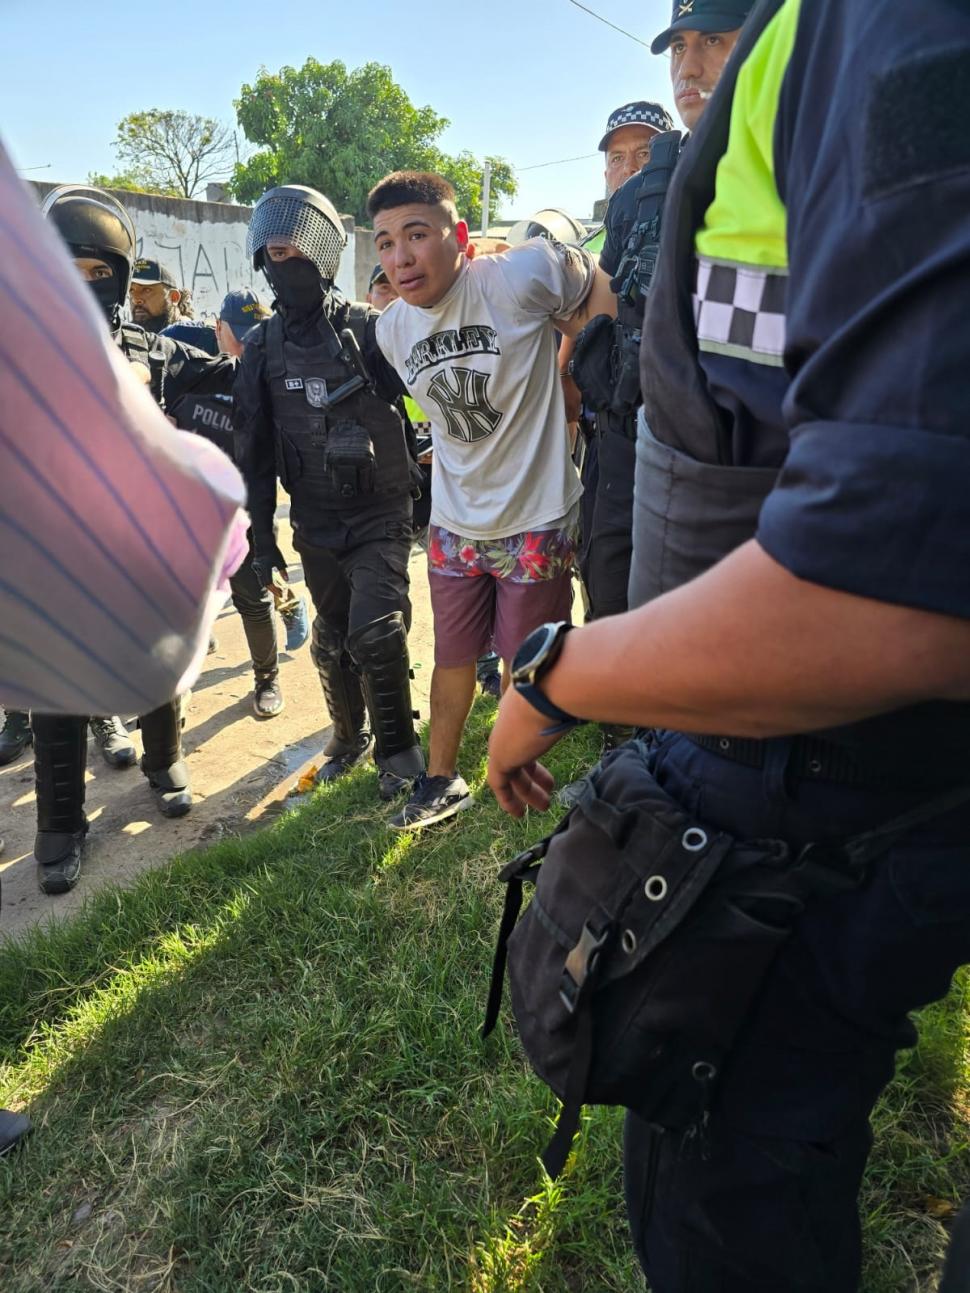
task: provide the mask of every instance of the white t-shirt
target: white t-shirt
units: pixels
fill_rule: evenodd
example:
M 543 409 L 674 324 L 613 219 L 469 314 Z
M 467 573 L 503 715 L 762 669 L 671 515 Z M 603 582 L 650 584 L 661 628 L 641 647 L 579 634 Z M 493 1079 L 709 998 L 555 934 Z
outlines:
M 376 337 L 381 348 L 431 422 L 434 449 L 431 522 L 473 539 L 501 538 L 547 525 L 566 515 L 583 491 L 570 456 L 553 321 L 573 314 L 590 290 L 596 263 L 587 252 L 535 238 L 504 253 L 463 261 L 459 276 L 445 297 L 433 308 L 420 308 L 396 299 L 379 317 Z

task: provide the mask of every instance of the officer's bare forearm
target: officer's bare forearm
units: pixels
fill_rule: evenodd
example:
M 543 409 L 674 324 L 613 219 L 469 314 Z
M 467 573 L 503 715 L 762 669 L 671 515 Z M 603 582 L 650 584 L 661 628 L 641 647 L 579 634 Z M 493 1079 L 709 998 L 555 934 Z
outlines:
M 543 690 L 562 708 L 583 718 L 685 730 L 762 737 L 829 727 L 929 699 L 970 699 L 970 622 L 862 598 L 799 580 L 751 541 L 700 578 L 638 610 L 592 624 L 568 635 L 561 657 L 543 683 Z

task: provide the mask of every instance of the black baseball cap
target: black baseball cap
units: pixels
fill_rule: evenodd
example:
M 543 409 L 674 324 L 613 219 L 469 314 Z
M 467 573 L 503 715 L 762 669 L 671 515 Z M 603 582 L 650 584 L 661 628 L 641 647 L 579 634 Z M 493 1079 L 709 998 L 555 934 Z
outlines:
M 132 283 L 147 285 L 156 283 L 160 283 L 171 288 L 177 288 L 176 282 L 170 271 L 156 260 L 144 258 L 137 258 L 134 263 L 132 279 Z
M 369 290 L 382 278 L 389 282 L 386 273 L 381 265 L 377 264 L 372 270 L 369 281 Z
M 242 342 L 246 334 L 262 319 L 268 317 L 270 312 L 259 300 L 255 292 L 250 289 L 238 289 L 229 292 L 224 298 L 219 311 L 219 319 L 229 326 L 237 340 Z
M 665 132 L 674 129 L 673 121 L 666 109 L 658 103 L 646 101 L 636 101 L 615 109 L 609 116 L 605 133 L 598 146 L 600 151 L 606 151 L 612 134 L 617 130 L 628 125 L 639 124 L 648 126 L 659 132 Z
M 655 54 L 663 53 L 669 47 L 674 32 L 678 30 L 694 30 L 706 32 L 727 32 L 740 28 L 754 5 L 754 0 L 674 0 L 671 25 L 653 40 L 650 51 Z

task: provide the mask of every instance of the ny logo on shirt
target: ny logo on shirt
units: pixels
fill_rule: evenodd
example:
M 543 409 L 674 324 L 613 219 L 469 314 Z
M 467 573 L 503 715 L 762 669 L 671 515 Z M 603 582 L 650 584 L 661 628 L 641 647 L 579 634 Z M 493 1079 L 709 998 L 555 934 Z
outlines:
M 486 438 L 496 430 L 504 416 L 493 407 L 488 398 L 489 374 L 460 366 L 437 372 L 429 385 L 427 394 L 438 406 L 446 422 L 448 436 L 469 443 Z

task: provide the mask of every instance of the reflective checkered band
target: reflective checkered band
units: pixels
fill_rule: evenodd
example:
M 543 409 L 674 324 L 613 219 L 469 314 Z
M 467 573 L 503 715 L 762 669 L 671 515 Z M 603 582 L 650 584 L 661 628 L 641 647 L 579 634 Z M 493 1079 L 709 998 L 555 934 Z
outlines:
M 637 101 L 625 105 L 615 110 L 609 117 L 605 133 L 599 144 L 599 150 L 606 151 L 611 134 L 625 125 L 636 124 L 646 125 L 660 132 L 667 132 L 674 128 L 673 121 L 666 109 L 660 104 L 647 101 Z
M 786 336 L 786 306 L 787 274 L 785 270 L 727 264 L 701 257 L 697 260 L 695 290 L 693 296 L 694 316 L 699 350 L 724 354 L 769 366 L 782 367 Z

